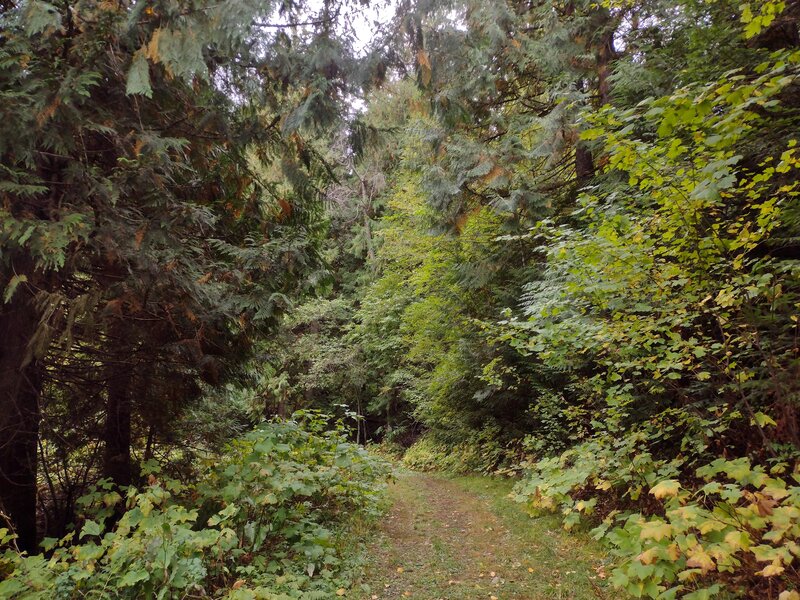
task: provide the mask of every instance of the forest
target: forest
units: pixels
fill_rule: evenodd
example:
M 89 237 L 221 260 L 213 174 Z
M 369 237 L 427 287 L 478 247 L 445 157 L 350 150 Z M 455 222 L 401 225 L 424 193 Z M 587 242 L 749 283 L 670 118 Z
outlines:
M 30 600 L 108 598 L 265 600 L 359 598 L 537 600 L 610 598 L 800 600 L 800 0 L 0 0 L 0 598 Z M 484 536 L 492 546 L 470 574 L 447 575 L 395 561 L 438 550 L 438 534 L 453 547 Z M 464 536 L 448 538 L 444 520 L 416 540 L 420 520 L 455 501 L 479 506 L 463 485 L 498 495 L 502 516 L 448 512 Z M 525 559 L 540 538 L 549 538 L 595 565 L 574 584 L 558 579 L 574 557 Z M 381 568 L 377 531 L 402 555 Z M 497 520 L 507 514 L 507 535 L 530 535 L 505 548 Z M 530 580 L 505 575 L 513 566 Z

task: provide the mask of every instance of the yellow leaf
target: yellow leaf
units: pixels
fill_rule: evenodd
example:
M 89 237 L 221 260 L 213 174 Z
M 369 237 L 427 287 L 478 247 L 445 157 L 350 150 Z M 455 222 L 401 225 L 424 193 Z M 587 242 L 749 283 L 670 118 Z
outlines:
M 672 526 L 669 524 L 662 521 L 651 521 L 643 524 L 640 534 L 640 539 L 644 540 L 647 539 L 652 539 L 658 541 L 666 537 L 669 537 L 672 533 Z
M 790 494 L 786 489 L 778 487 L 766 486 L 761 490 L 764 495 L 768 496 L 777 500 L 781 500 Z
M 707 520 L 702 522 L 701 522 L 698 528 L 701 534 L 706 534 L 713 531 L 719 531 L 726 528 L 728 526 L 724 523 L 719 521 Z
M 656 547 L 652 547 L 638 555 L 636 559 L 643 564 L 648 565 L 653 563 L 656 561 L 658 549 Z
M 709 571 L 715 568 L 715 564 L 713 560 L 705 551 L 702 547 L 698 546 L 693 549 L 693 550 L 686 563 L 687 567 L 699 568 L 704 574 Z
M 669 557 L 673 562 L 678 560 L 680 555 L 680 551 L 677 544 L 673 543 L 667 547 L 667 553 Z
M 660 499 L 677 496 L 681 486 L 677 480 L 665 480 L 653 487 L 649 492 L 656 497 L 654 498 Z
M 687 569 L 678 573 L 678 580 L 682 582 L 693 581 L 700 572 L 700 569 Z
M 749 535 L 745 532 L 740 531 L 731 531 L 725 535 L 725 542 L 735 550 L 742 549 L 747 550 L 750 546 L 750 540 Z
M 768 565 L 761 570 L 756 573 L 761 575 L 764 577 L 771 577 L 779 575 L 784 572 L 785 569 L 782 565 L 780 559 L 776 559 Z
M 404 572 L 404 568 L 403 567 L 399 567 L 396 569 L 397 573 L 402 573 Z
M 787 590 L 780 593 L 777 600 L 800 600 L 800 593 L 794 590 Z
M 346 592 L 347 591 L 343 588 L 339 588 L 336 592 L 336 595 L 339 596 L 344 596 Z

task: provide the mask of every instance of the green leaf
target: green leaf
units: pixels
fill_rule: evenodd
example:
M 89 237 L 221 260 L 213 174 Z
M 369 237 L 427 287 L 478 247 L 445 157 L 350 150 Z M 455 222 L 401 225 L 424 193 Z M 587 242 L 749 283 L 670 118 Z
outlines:
M 128 74 L 126 89 L 126 95 L 142 94 L 148 98 L 152 98 L 152 90 L 149 73 L 149 63 L 143 50 L 139 50 L 135 54 L 130 68 Z
M 61 24 L 61 17 L 56 7 L 49 3 L 38 0 L 34 0 L 27 3 L 26 9 L 24 13 L 23 20 L 26 31 L 29 35 L 34 35 L 45 31 L 58 29 Z
M 102 526 L 98 523 L 92 520 L 87 520 L 84 525 L 81 531 L 81 538 L 88 536 L 99 536 L 102 532 Z
M 762 428 L 768 426 L 776 426 L 777 424 L 770 416 L 762 412 L 756 412 L 751 420 L 751 424 L 755 424 Z
M 19 285 L 20 284 L 28 281 L 27 275 L 21 274 L 17 274 L 12 277 L 6 287 L 4 294 L 4 303 L 8 303 L 10 301 Z
M 140 570 L 134 571 L 132 570 L 127 572 L 119 581 L 118 586 L 121 587 L 129 587 L 134 585 L 139 582 L 143 581 L 147 581 L 149 578 L 149 573 L 145 570 Z

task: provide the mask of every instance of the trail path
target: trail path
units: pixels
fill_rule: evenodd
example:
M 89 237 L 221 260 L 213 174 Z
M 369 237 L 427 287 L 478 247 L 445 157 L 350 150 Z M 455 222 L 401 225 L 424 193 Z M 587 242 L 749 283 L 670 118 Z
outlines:
M 391 510 L 383 521 L 379 537 L 368 549 L 369 558 L 366 579 L 370 591 L 362 597 L 366 600 L 473 600 L 609 600 L 614 596 L 606 587 L 604 557 L 590 539 L 562 531 L 556 518 L 532 519 L 507 497 L 511 483 L 481 477 L 453 478 L 427 474 L 403 472 L 390 487 Z

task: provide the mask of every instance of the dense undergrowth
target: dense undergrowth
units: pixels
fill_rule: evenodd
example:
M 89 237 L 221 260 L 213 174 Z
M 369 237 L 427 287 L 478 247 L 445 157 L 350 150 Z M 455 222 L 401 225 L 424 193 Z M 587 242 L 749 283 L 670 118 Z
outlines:
M 800 139 L 800 4 L 795 0 L 403 1 L 361 56 L 352 26 L 364 3 L 143 0 L 128 4 L 20 0 L 0 9 L 0 158 L 0 339 L 0 517 L 14 527 L 3 560 L 4 592 L 20 595 L 140 594 L 321 595 L 347 588 L 350 564 L 341 551 L 352 516 L 374 515 L 382 467 L 335 433 L 272 424 L 219 449 L 257 422 L 312 407 L 348 420 L 356 443 L 379 441 L 405 449 L 404 463 L 415 468 L 517 474 L 516 498 L 534 512 L 555 510 L 569 527 L 588 527 L 618 555 L 612 583 L 637 598 L 800 599 Z M 115 491 L 144 480 L 135 463 L 157 463 L 181 484 L 157 473 L 123 500 Z M 42 536 L 62 538 L 74 522 L 79 527 L 35 557 Z M 74 499 L 99 484 L 78 506 Z
M 798 143 L 800 62 L 797 4 L 767 1 L 750 4 L 646 1 L 523 5 L 468 2 L 459 22 L 438 5 L 419 7 L 418 81 L 397 80 L 371 96 L 360 126 L 378 138 L 358 158 L 361 199 L 331 219 L 339 234 L 328 247 L 339 268 L 335 300 L 308 302 L 288 332 L 293 342 L 278 360 L 289 398 L 344 405 L 365 418 L 365 435 L 407 446 L 403 461 L 411 468 L 520 475 L 515 497 L 533 512 L 557 511 L 568 528 L 587 527 L 619 558 L 610 582 L 635 598 L 800 598 L 800 480 L 799 380 L 800 232 Z
M 8 529 L 0 529 L 0 542 L 7 547 L 0 557 L 0 597 L 9 599 L 150 598 L 224 597 L 232 600 L 336 597 L 336 591 L 348 589 L 360 573 L 359 540 L 382 511 L 389 464 L 347 441 L 343 428 L 331 428 L 327 419 L 309 413 L 295 415 L 295 420 L 265 424 L 227 446 L 220 455 L 209 457 L 195 484 L 188 485 L 151 474 L 147 487 L 129 489 L 122 498 L 108 482 L 102 482 L 80 500 L 80 526 L 63 538 L 44 540 L 45 553 L 29 556 L 16 552 Z

